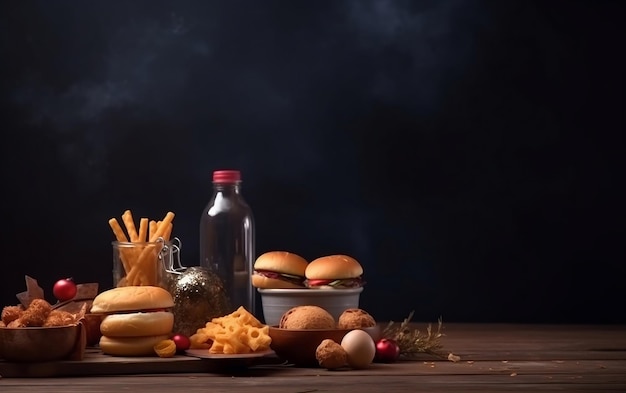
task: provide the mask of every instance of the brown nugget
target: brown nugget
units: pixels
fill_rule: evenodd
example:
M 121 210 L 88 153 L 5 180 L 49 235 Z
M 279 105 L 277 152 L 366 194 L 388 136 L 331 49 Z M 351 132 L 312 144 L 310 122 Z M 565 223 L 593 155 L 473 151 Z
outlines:
M 7 324 L 6 328 L 22 328 L 27 326 L 22 322 L 22 320 L 21 319 L 17 319 Z
M 6 325 L 7 325 L 11 322 L 21 317 L 22 314 L 24 310 L 21 306 L 5 306 L 2 311 L 1 316 L 1 321 Z
M 25 326 L 32 327 L 41 327 L 45 322 L 48 316 L 52 310 L 52 306 L 45 300 L 41 299 L 34 299 L 30 304 L 28 308 L 24 311 L 20 319 Z
M 333 329 L 335 326 L 335 321 L 332 315 L 327 311 L 319 306 L 309 305 L 295 306 L 283 314 L 279 323 L 279 328 L 288 329 Z
M 357 329 L 376 326 L 376 322 L 372 316 L 364 310 L 357 308 L 351 308 L 346 310 L 341 314 L 339 318 L 337 327 L 341 329 Z
M 341 345 L 330 339 L 324 339 L 316 349 L 316 358 L 320 366 L 329 369 L 335 369 L 343 367 L 347 365 L 347 354 L 345 350 Z
M 44 327 L 59 326 L 65 326 L 70 325 L 75 323 L 74 315 L 66 311 L 60 310 L 52 310 L 46 319 L 43 325 Z

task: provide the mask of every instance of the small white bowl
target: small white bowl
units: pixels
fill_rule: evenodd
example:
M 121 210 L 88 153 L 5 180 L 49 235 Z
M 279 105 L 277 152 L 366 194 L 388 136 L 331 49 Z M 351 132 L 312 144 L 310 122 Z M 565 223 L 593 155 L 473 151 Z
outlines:
M 257 290 L 261 295 L 263 313 L 265 324 L 272 326 L 277 326 L 283 314 L 290 309 L 297 306 L 308 305 L 313 305 L 321 307 L 328 311 L 337 321 L 339 317 L 346 309 L 359 307 L 359 301 L 363 286 L 358 288 L 340 289 L 265 289 L 258 288 Z

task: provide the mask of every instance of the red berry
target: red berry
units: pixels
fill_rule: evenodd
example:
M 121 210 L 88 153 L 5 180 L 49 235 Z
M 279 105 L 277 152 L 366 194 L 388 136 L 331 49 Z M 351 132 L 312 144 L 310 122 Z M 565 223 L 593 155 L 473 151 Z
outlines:
M 181 352 L 186 350 L 190 348 L 190 339 L 186 336 L 182 334 L 175 334 L 171 339 L 173 340 L 176 345 L 177 352 Z
M 71 278 L 66 278 L 68 279 L 63 279 L 59 280 L 54 284 L 53 289 L 53 296 L 61 302 L 67 301 L 72 299 L 76 296 L 77 292 L 77 286 Z
M 400 348 L 396 342 L 392 339 L 382 338 L 376 344 L 376 351 L 375 360 L 379 362 L 388 363 L 394 362 L 398 359 L 400 352 Z

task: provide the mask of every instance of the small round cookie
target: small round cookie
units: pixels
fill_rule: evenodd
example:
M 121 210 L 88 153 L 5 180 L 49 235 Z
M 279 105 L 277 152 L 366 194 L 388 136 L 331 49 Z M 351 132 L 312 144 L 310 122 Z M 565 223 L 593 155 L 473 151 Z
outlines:
M 321 367 L 329 369 L 335 369 L 343 367 L 347 365 L 347 353 L 341 345 L 330 339 L 324 339 L 316 349 L 316 359 Z
M 358 308 L 351 308 L 344 311 L 339 317 L 337 327 L 341 329 L 357 329 L 361 328 L 372 327 L 376 325 L 376 321 L 374 319 L 370 314 L 363 310 Z
M 306 305 L 304 306 L 297 306 L 292 308 L 283 314 L 279 323 L 279 328 L 288 329 L 331 329 L 335 328 L 335 321 L 332 315 L 328 311 L 318 306 Z

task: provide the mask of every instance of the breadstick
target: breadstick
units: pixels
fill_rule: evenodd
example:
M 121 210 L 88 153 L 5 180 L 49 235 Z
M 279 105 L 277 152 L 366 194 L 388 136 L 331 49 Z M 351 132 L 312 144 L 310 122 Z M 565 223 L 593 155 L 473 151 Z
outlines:
M 173 228 L 173 224 L 171 222 L 169 223 L 168 223 L 166 228 L 163 234 L 163 237 L 165 241 L 169 241 L 170 239 L 171 233 Z
M 112 218 L 109 220 L 109 224 L 113 231 L 116 238 L 119 242 L 128 242 L 128 240 L 117 220 L 116 218 Z
M 158 285 L 158 264 L 161 262 L 159 258 L 158 251 L 163 248 L 155 248 L 151 251 L 153 252 L 148 253 L 147 260 L 142 266 L 142 271 L 146 285 Z
M 157 230 L 153 234 L 149 241 L 151 242 L 155 242 L 157 241 L 159 237 L 163 237 L 163 235 L 167 227 L 173 220 L 175 216 L 174 212 L 169 211 L 166 215 L 162 221 L 158 224 L 158 226 Z
M 143 242 L 147 241 L 148 231 L 148 218 L 141 218 L 140 220 L 140 224 L 138 234 L 138 241 Z
M 119 242 L 128 242 L 128 240 L 116 218 L 112 218 L 109 220 L 109 224 L 113 231 L 116 238 Z M 131 269 L 130 261 L 128 259 L 128 254 L 125 249 L 119 248 L 120 257 L 125 271 L 127 274 Z
M 151 238 L 156 231 L 158 226 L 156 221 L 155 220 L 151 220 L 149 224 L 149 229 L 148 240 Z
M 145 265 L 150 263 L 150 254 L 154 253 L 153 260 L 157 257 L 154 244 L 151 244 L 144 248 L 139 256 L 136 260 L 136 262 L 131 268 L 131 270 L 128 274 L 128 280 L 133 282 L 142 271 L 145 275 Z M 174 212 L 168 212 L 155 232 L 151 235 L 150 242 L 152 243 L 156 242 L 160 238 L 162 238 L 167 227 L 172 221 L 175 216 Z
M 126 227 L 130 241 L 134 242 L 139 241 L 138 239 L 138 235 L 133 219 L 132 214 L 130 210 L 127 210 L 123 213 L 122 218 L 124 223 Z
M 127 280 L 133 284 L 131 285 L 156 285 L 156 282 L 152 283 L 150 281 L 151 272 L 156 268 L 156 261 L 158 257 L 158 253 L 156 251 L 156 246 L 153 244 L 148 244 L 143 250 L 127 275 Z

